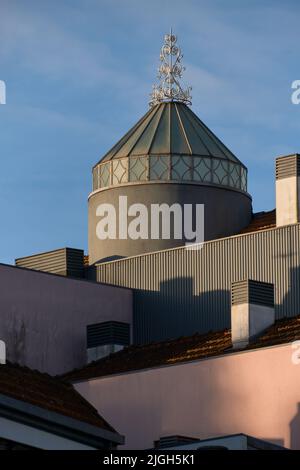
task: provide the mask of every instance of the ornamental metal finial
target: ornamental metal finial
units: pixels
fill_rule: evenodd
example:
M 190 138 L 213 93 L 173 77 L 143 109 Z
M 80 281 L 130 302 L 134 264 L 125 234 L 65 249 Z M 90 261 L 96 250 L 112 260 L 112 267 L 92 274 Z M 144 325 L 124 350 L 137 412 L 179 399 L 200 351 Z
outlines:
M 160 57 L 161 64 L 158 70 L 158 79 L 160 80 L 159 84 L 153 86 L 153 90 L 151 94 L 151 99 L 149 103 L 150 107 L 152 107 L 159 103 L 164 102 L 173 101 L 182 102 L 190 105 L 192 97 L 190 93 L 192 88 L 190 86 L 184 90 L 179 83 L 179 79 L 182 78 L 182 73 L 186 68 L 180 63 L 183 56 L 180 48 L 176 45 L 177 37 L 173 34 L 171 29 L 170 34 L 165 35 L 164 40 L 164 44 L 161 50 Z

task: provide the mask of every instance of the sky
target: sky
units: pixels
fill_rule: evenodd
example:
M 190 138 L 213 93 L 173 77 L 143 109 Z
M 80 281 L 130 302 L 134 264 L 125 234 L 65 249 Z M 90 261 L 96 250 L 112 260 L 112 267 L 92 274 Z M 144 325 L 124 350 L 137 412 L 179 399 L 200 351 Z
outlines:
M 91 190 L 91 168 L 148 109 L 149 93 L 156 80 L 159 55 L 164 35 L 173 27 L 184 55 L 184 83 L 192 86 L 193 110 L 248 168 L 248 189 L 253 198 L 253 211 L 271 210 L 275 205 L 274 165 L 276 156 L 300 152 L 300 105 L 291 104 L 291 83 L 300 78 L 299 46 L 300 40 L 299 20 L 300 2 L 269 0 L 180 0 L 0 0 L 0 79 L 6 82 L 6 105 L 0 105 L 0 203 L 1 225 L 0 262 L 13 263 L 15 258 L 66 246 L 87 249 L 87 197 Z

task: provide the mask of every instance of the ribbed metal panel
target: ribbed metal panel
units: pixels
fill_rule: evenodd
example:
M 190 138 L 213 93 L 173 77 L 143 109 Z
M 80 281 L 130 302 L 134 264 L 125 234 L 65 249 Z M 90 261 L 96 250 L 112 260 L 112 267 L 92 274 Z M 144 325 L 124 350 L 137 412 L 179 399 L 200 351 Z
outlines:
M 300 155 L 298 154 L 294 154 L 296 155 L 291 155 L 277 158 L 276 161 L 276 179 L 281 179 L 293 176 L 300 176 Z
M 25 268 L 57 274 L 66 276 L 79 277 L 83 277 L 84 272 L 83 268 L 84 264 L 84 250 L 68 248 L 61 248 L 63 249 L 54 250 L 49 252 L 41 253 L 26 257 L 16 259 L 15 262 L 16 266 L 24 267 Z
M 230 327 L 231 289 L 232 282 L 250 279 L 271 283 L 275 285 L 275 318 L 300 314 L 300 225 L 298 224 L 236 236 L 205 243 L 201 250 L 188 250 L 183 247 L 139 256 L 97 265 L 97 281 L 135 289 L 134 326 L 134 342 L 147 342 L 189 334 Z

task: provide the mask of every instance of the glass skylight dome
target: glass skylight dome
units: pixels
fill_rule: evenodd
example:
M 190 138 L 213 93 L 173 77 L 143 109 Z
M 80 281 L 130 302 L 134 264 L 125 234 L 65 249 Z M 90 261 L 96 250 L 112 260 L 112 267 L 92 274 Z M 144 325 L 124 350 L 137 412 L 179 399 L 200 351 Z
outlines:
M 163 181 L 223 186 L 242 191 L 247 193 L 247 169 L 239 160 L 204 124 L 186 104 L 178 102 L 163 102 L 151 108 L 133 128 L 110 150 L 93 169 L 93 191 L 110 187 L 133 183 Z

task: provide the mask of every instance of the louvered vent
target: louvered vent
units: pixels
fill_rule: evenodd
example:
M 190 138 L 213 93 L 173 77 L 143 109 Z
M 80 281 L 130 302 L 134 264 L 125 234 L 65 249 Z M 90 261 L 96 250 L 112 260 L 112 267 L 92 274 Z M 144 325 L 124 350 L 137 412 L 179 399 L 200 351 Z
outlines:
M 245 304 L 243 303 L 251 304 L 255 304 L 268 306 L 273 307 L 274 305 L 274 285 L 270 283 L 263 282 L 251 280 L 244 280 L 232 284 L 232 290 L 231 295 L 232 305 Z
M 93 348 L 104 345 L 109 345 L 114 344 L 121 345 L 125 346 L 130 344 L 130 326 L 128 323 L 113 321 L 109 321 L 100 323 L 87 326 L 87 348 Z
M 300 176 L 300 157 L 299 153 L 294 155 L 286 156 L 277 158 L 276 161 L 276 179 L 280 179 L 287 178 L 293 176 Z
M 273 325 L 275 320 L 274 297 L 274 285 L 270 283 L 256 281 L 248 279 L 243 281 L 234 282 L 232 285 L 231 298 L 231 334 L 233 347 L 239 349 L 246 347 L 252 340 L 257 338 L 268 328 Z
M 195 442 L 199 442 L 199 439 L 194 438 L 185 436 L 171 435 L 173 436 L 165 436 L 156 441 L 154 441 L 154 447 L 157 448 L 165 448 L 186 444 L 190 444 Z

